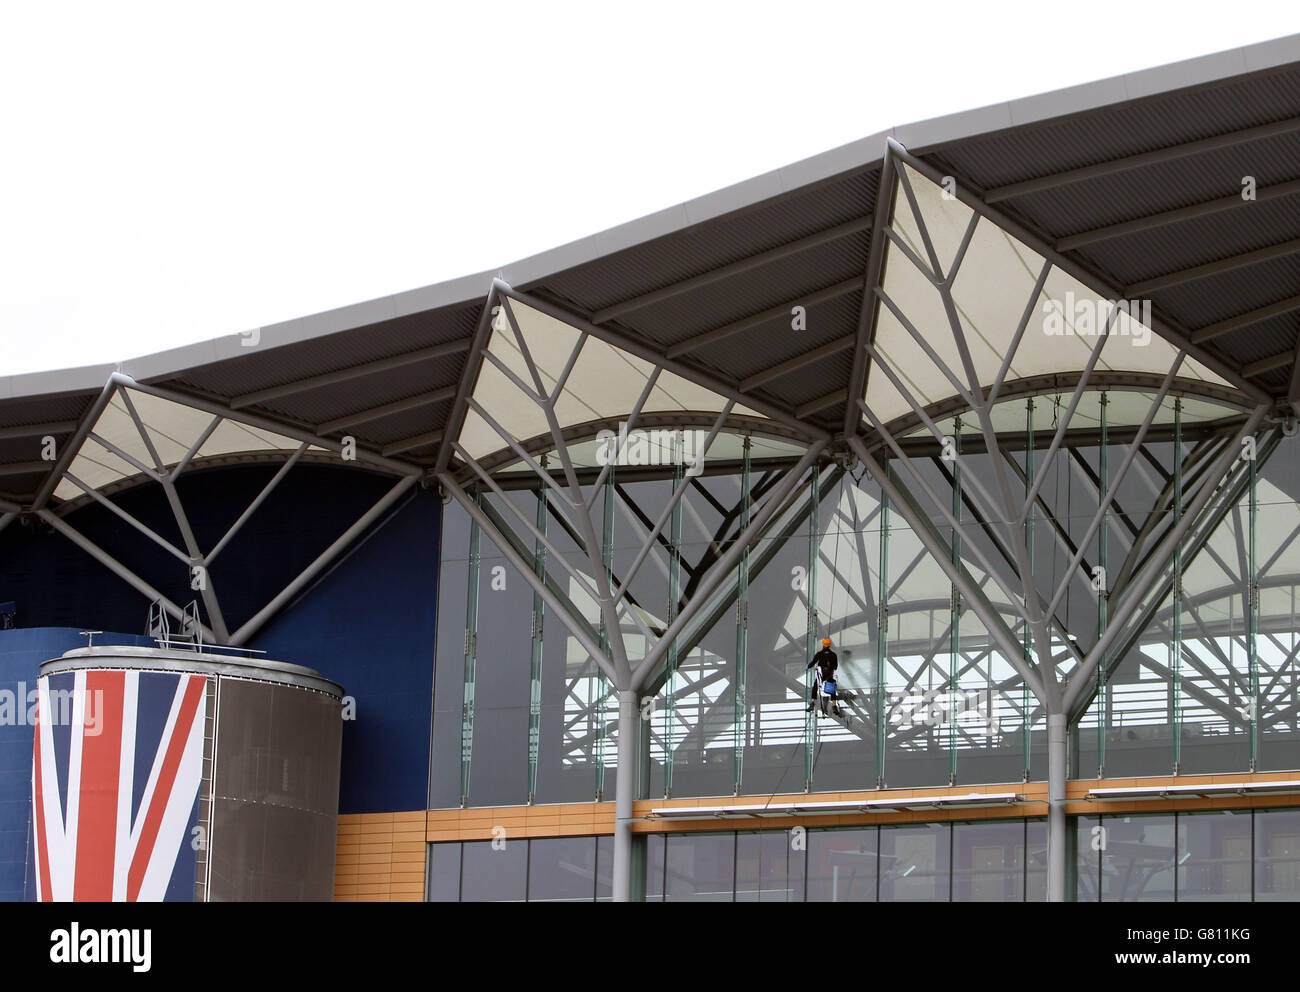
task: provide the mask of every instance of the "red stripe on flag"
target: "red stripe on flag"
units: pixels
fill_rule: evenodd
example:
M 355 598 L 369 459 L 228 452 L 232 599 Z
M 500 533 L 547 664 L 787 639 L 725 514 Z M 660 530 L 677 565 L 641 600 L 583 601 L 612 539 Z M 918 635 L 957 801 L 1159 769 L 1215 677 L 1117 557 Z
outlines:
M 82 726 L 72 728 L 72 733 L 82 733 L 81 777 L 74 878 L 74 901 L 112 901 L 122 740 L 122 726 L 125 679 L 125 672 L 91 671 L 86 674 L 85 695 Z
M 50 878 L 50 859 L 44 809 L 41 757 L 42 744 L 41 723 L 46 717 L 38 705 L 37 719 L 34 738 L 34 776 L 35 790 L 33 816 L 39 849 L 39 869 L 41 889 L 40 901 L 53 901 Z M 19 705 L 26 704 L 21 700 Z
M 183 676 L 188 682 L 177 719 L 173 728 L 163 765 L 151 799 L 129 872 L 127 901 L 137 901 L 164 813 L 171 798 L 172 788 L 206 682 L 206 676 Z

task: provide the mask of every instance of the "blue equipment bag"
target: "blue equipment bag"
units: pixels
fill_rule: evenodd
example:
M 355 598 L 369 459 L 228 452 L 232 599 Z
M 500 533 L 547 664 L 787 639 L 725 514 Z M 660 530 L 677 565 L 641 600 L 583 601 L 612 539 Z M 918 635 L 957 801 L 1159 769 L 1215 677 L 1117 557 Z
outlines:
M 825 695 L 830 696 L 834 696 L 836 692 L 836 683 L 831 680 L 825 680 L 822 684 L 822 690 Z

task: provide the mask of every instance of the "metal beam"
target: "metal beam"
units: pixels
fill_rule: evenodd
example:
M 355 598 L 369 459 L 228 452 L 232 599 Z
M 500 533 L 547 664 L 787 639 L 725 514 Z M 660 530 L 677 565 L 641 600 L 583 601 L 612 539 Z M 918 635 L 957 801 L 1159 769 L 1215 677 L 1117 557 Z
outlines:
M 1296 349 L 1293 356 L 1293 364 L 1292 373 L 1289 385 L 1287 398 L 1294 408 L 1300 401 L 1300 337 L 1298 335 Z
M 92 557 L 118 577 L 125 581 L 149 600 L 160 602 L 165 610 L 176 619 L 180 620 L 184 618 L 184 612 L 154 587 L 137 576 L 114 558 L 103 551 L 61 519 L 49 511 L 43 509 L 36 511 L 38 517 Z M 210 640 L 214 637 L 212 631 L 205 625 L 200 624 L 205 637 Z
M 601 324 L 668 299 L 703 288 L 729 278 L 864 231 L 872 225 L 873 217 L 868 215 L 835 226 L 797 240 L 716 268 L 697 276 L 640 295 L 596 311 L 591 317 L 592 323 Z
M 848 389 L 843 389 L 810 401 L 796 408 L 794 412 L 797 417 L 803 418 L 841 403 L 847 402 L 849 394 Z
M 1300 252 L 1300 239 L 1294 239 L 1251 251 L 1233 255 L 1208 263 L 1173 271 L 1131 284 L 1124 289 L 1127 297 L 1138 297 L 1174 286 L 1215 276 L 1260 263 Z
M 9 476 L 42 473 L 48 471 L 51 462 L 41 461 L 24 462 L 0 464 L 0 476 Z
M 118 384 L 111 375 L 99 395 L 84 414 L 74 435 L 64 446 L 61 454 L 39 489 L 32 503 L 32 509 L 39 511 L 44 507 L 70 463 L 108 404 Z
M 845 335 L 815 349 L 806 351 L 790 359 L 748 377 L 739 383 L 740 391 L 746 391 L 757 388 L 832 355 L 852 348 L 855 343 L 855 335 Z
M 207 555 L 205 560 L 209 566 L 229 542 L 276 487 L 286 474 L 298 462 L 308 445 L 304 442 L 285 462 Z
M 0 441 L 36 436 L 55 435 L 73 432 L 77 429 L 79 422 L 74 420 L 0 427 Z
M 789 319 L 792 306 L 799 305 L 810 307 L 862 289 L 866 280 L 860 277 L 843 281 L 802 295 L 798 298 L 775 306 L 714 329 L 699 333 L 669 346 L 665 352 L 665 357 L 672 360 L 757 326 L 782 318 Z
M 1287 366 L 1293 363 L 1296 357 L 1296 352 L 1289 351 L 1284 353 L 1278 354 L 1246 364 L 1242 369 L 1242 374 L 1248 378 L 1252 378 Z
M 409 353 L 358 365 L 235 396 L 229 402 L 231 409 L 237 409 L 270 401 L 377 373 L 392 370 L 458 353 L 470 349 L 472 339 L 461 339 L 424 348 Z
M 415 477 L 408 476 L 401 479 L 362 516 L 310 564 L 273 599 L 231 636 L 228 643 L 234 646 L 244 645 L 285 605 L 341 554 L 361 533 L 383 514 L 397 499 L 416 483 Z
M 381 455 L 387 457 L 423 447 L 438 444 L 444 439 L 444 431 L 438 430 L 408 437 L 385 445 L 381 450 Z
M 1300 193 L 1300 180 L 1294 180 L 1256 189 L 1255 200 L 1245 200 L 1239 191 L 1226 196 L 1077 233 L 1058 240 L 1055 244 L 1056 251 L 1064 252 L 1112 239 L 1156 229 L 1172 224 L 1241 208 L 1249 208 L 1255 203 Z
M 893 153 L 887 144 L 883 161 L 880 165 L 880 180 L 876 189 L 875 223 L 871 230 L 871 246 L 867 252 L 867 266 L 863 273 L 863 287 L 862 302 L 858 309 L 857 340 L 854 344 L 853 371 L 849 377 L 849 387 L 845 391 L 846 397 L 866 397 L 868 362 L 865 346 L 875 337 L 876 315 L 881 303 L 873 291 L 880 285 L 880 274 L 885 255 L 885 231 L 893 221 L 893 205 L 897 184 L 894 180 Z M 862 424 L 862 413 L 858 412 L 857 404 L 850 403 L 844 412 L 844 434 L 856 434 Z
M 1193 343 L 1198 344 L 1267 319 L 1300 310 L 1300 294 L 1279 301 L 1194 330 L 1190 336 Z
M 452 453 L 451 442 L 458 439 L 467 411 L 467 400 L 471 397 L 482 367 L 483 355 L 493 331 L 494 315 L 492 311 L 498 299 L 497 283 L 494 279 L 490 287 L 474 333 L 457 393 L 444 428 L 444 434 L 436 461 L 435 472 L 440 474 L 445 470 Z
M 339 430 L 380 419 L 395 414 L 453 399 L 458 391 L 458 386 L 448 386 L 411 397 L 368 409 L 320 424 L 317 428 L 317 433 L 327 435 Z
M 66 472 L 65 477 L 118 517 L 188 566 L 192 563 L 189 555 L 177 548 L 91 487 L 70 472 Z
M 1300 130 L 1300 116 L 1280 121 L 1239 130 L 1091 165 L 992 188 L 985 192 L 985 200 L 990 204 L 1070 184 L 1116 174 L 1134 169 L 1172 161 L 1195 154 L 1214 151 L 1249 142 L 1262 140 Z

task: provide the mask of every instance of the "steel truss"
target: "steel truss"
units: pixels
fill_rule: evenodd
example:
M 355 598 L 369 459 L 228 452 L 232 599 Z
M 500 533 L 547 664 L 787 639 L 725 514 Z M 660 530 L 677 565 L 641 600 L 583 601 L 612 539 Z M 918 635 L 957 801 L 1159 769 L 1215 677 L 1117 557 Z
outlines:
M 292 425 L 283 424 L 185 393 L 139 382 L 121 373 L 114 373 L 77 427 L 28 508 L 16 507 L 0 518 L 0 527 L 21 513 L 30 513 L 90 555 L 177 621 L 186 622 L 186 612 L 128 566 L 108 553 L 66 521 L 67 507 L 83 500 L 99 504 L 182 564 L 202 600 L 208 621 L 200 626 L 204 642 L 238 647 L 247 643 L 261 628 L 419 481 L 422 469 L 356 448 L 356 461 L 400 477 L 393 487 L 239 629 L 230 631 L 209 568 L 293 467 L 301 461 L 310 446 L 341 453 L 344 442 L 323 439 Z M 288 437 L 299 444 L 221 538 L 206 551 L 200 548 L 176 487 L 176 480 L 195 463 L 203 446 L 224 421 L 239 423 Z M 177 547 L 116 504 L 105 492 L 73 474 L 71 465 L 88 444 L 115 455 L 138 471 L 135 481 L 152 480 L 162 487 L 184 547 Z M 169 467 L 160 456 L 153 436 L 138 411 L 132 394 L 151 396 L 210 414 L 212 418 L 176 464 Z M 114 397 L 118 397 L 150 459 L 147 464 L 96 432 L 96 427 Z M 82 498 L 52 508 L 48 501 L 64 479 L 81 489 Z
M 435 470 L 439 483 L 491 537 L 543 606 L 554 612 L 590 655 L 619 700 L 614 897 L 623 901 L 630 893 L 631 814 L 641 737 L 639 699 L 652 673 L 666 663 L 670 684 L 685 640 L 732 577 L 740 561 L 752 551 L 830 440 L 825 432 L 623 336 L 497 281 L 490 290 L 471 348 L 470 357 Z M 724 427 L 750 435 L 756 428 L 806 443 L 804 454 L 782 469 L 759 497 L 747 491 L 743 513 L 745 520 L 728 542 L 714 541 L 706 558 L 693 568 L 685 598 L 671 577 L 679 572 L 682 501 L 694 480 L 677 470 L 671 498 L 645 532 L 633 559 L 619 577 L 614 575 L 610 543 L 615 499 L 615 468 L 626 440 L 619 440 L 594 480 L 581 478 L 571 453 L 573 445 L 590 438 L 609 424 L 599 421 L 572 427 L 561 424 L 555 409 L 585 343 L 592 336 L 651 363 L 652 370 L 625 420 L 629 434 L 642 423 L 642 410 L 662 373 L 669 370 L 713 391 L 725 401 L 719 414 L 674 416 L 675 425 L 709 428 L 696 459 L 701 465 Z M 541 526 L 507 498 L 498 478 L 502 462 L 525 466 L 546 498 L 550 513 L 570 535 L 588 563 L 582 570 L 567 561 Z M 575 327 L 580 333 L 555 383 L 548 388 L 514 310 L 518 301 Z M 474 397 L 474 385 L 485 362 L 493 364 L 518 390 L 508 402 L 532 404 L 543 416 L 547 431 L 535 438 L 514 438 L 488 406 Z M 671 593 L 664 623 L 652 625 L 630 591 L 650 555 L 664 542 L 667 526 Z M 507 459 L 475 458 L 458 440 L 467 412 L 473 410 L 499 437 Z M 544 551 L 596 605 L 598 623 L 594 626 L 537 563 Z M 514 373 L 488 349 L 494 327 L 509 332 L 527 367 L 527 381 Z M 650 647 L 634 664 L 625 639 L 624 619 L 630 619 Z M 732 415 L 738 401 L 768 419 L 769 423 Z M 537 459 L 553 454 L 559 465 L 556 471 Z M 500 509 L 491 510 L 483 497 L 494 497 Z M 670 708 L 676 692 L 671 685 L 667 696 Z M 453 471 L 453 454 L 461 467 Z
M 1087 389 L 1135 388 L 1121 378 L 1096 374 L 1102 350 L 1121 312 L 1113 304 L 1082 371 L 1068 387 L 1055 375 L 1047 389 L 1031 390 L 1026 433 L 1015 447 L 1026 451 L 1025 469 L 1021 471 L 994 425 L 991 409 L 1016 394 L 1019 384 L 1007 381 L 1014 358 L 1054 266 L 1094 286 L 1088 275 L 963 189 L 957 195 L 973 211 L 951 264 L 945 270 L 920 207 L 909 168 L 930 182 L 942 182 L 934 169 L 891 141 L 882 180 L 868 287 L 876 298 L 871 307 L 886 306 L 957 395 L 944 409 L 924 407 L 901 373 L 874 346 L 874 321 L 864 317 L 846 430 L 849 444 L 879 482 L 893 507 L 921 537 L 953 583 L 954 596 L 979 615 L 1001 654 L 1015 667 L 1047 716 L 1049 730 L 1049 899 L 1064 899 L 1065 853 L 1064 819 L 1065 744 L 1070 715 L 1074 719 L 1106 679 L 1095 674 L 1104 657 L 1109 665 L 1126 652 L 1112 650 L 1139 636 L 1149 618 L 1141 616 L 1171 588 L 1180 589 L 1188 533 L 1202 529 L 1207 535 L 1230 508 L 1226 481 L 1253 475 L 1257 461 L 1238 458 L 1243 440 L 1252 444 L 1272 401 L 1165 323 L 1156 329 L 1175 344 L 1175 355 L 1116 469 L 1110 470 L 1104 400 L 1100 438 L 1091 432 L 1086 440 L 1103 452 L 1100 473 L 1082 472 L 1097 500 L 1083 535 L 1065 532 L 1039 498 L 1059 455 L 1070 458 L 1072 472 L 1088 466 L 1065 438 Z M 978 223 L 987 220 L 1026 242 L 1045 258 L 999 370 L 991 382 L 979 380 L 953 288 Z M 1234 401 L 1245 413 L 1183 454 L 1180 422 L 1181 396 L 1200 387 L 1177 379 L 1185 358 L 1202 360 L 1239 391 Z M 1140 454 L 1165 473 L 1145 447 L 1157 415 L 1170 397 L 1175 398 L 1174 464 L 1140 529 L 1117 507 L 1116 498 L 1130 477 L 1149 478 Z M 939 296 L 948 326 L 922 328 L 889 296 L 882 279 L 886 252 L 893 264 L 914 266 Z M 1098 608 L 1085 628 L 1073 630 L 1060 610 L 1085 572 L 1090 547 L 1102 566 L 1117 514 L 1127 543 L 1126 559 L 1116 575 L 1093 581 Z M 957 452 L 938 486 L 921 471 L 894 431 L 921 424 L 933 442 Z M 1069 402 L 1035 471 L 1032 392 L 1069 392 Z M 906 422 L 891 430 L 863 400 L 868 375 L 884 375 L 912 410 Z M 1068 561 L 1059 581 L 1035 573 L 1038 560 L 1031 550 L 1033 522 L 1042 518 Z M 985 455 L 982 465 L 961 453 L 960 419 L 953 437 L 946 437 L 935 420 L 951 412 L 963 413 L 976 423 Z M 970 567 L 990 575 L 1015 609 L 1026 633 L 1019 645 L 986 592 L 974 580 Z M 922 243 L 914 249 L 893 225 L 894 198 L 905 197 Z M 885 453 L 912 484 L 905 489 L 893 483 L 876 454 Z M 955 348 L 960 361 L 954 369 L 939 355 Z M 972 539 L 981 536 L 998 553 L 993 559 Z M 979 522 L 974 530 L 961 518 L 966 507 Z M 952 535 L 945 538 L 931 521 L 941 519 Z M 1174 629 L 1175 658 L 1183 657 Z

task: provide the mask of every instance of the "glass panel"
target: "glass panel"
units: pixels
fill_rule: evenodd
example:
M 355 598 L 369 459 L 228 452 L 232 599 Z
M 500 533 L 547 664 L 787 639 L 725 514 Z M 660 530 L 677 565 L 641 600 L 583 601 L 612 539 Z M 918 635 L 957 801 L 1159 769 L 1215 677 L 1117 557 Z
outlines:
M 812 830 L 807 835 L 807 861 L 808 867 L 807 900 L 811 902 L 877 902 L 879 828 L 872 826 L 837 830 Z
M 951 825 L 945 823 L 900 827 L 882 827 L 880 831 L 880 902 L 946 902 L 950 900 Z
M 1030 819 L 1026 821 L 1027 843 L 1025 902 L 1045 902 L 1047 897 L 1047 849 L 1048 829 L 1046 821 L 1041 819 Z M 1093 890 L 1095 894 L 1095 884 Z
M 1252 886 L 1252 827 L 1250 811 L 1221 811 L 1210 813 L 1184 813 L 1178 815 L 1178 882 L 1177 897 L 1179 901 L 1250 901 Z
M 531 621 L 533 594 L 526 580 L 502 557 L 487 535 L 483 535 L 479 588 L 479 622 L 475 684 L 473 746 L 469 800 L 473 806 L 497 806 L 523 804 L 527 801 L 528 720 Z M 511 494 L 532 501 L 531 493 Z
M 528 853 L 528 840 L 520 840 L 464 842 L 463 848 L 461 900 L 467 902 L 525 901 L 526 896 Z
M 597 845 L 596 880 L 596 902 L 607 902 L 612 901 L 612 873 L 614 841 L 612 835 L 603 835 L 596 838 Z
M 436 843 L 428 845 L 429 855 L 429 870 L 427 888 L 427 901 L 457 902 L 460 898 L 461 844 L 456 842 Z
M 1174 897 L 1174 815 L 1126 817 L 1109 816 L 1103 817 L 1105 844 L 1102 853 L 1102 900 L 1134 902 L 1172 901 Z
M 596 869 L 597 847 L 595 837 L 566 837 L 562 838 L 540 838 L 529 841 L 528 898 L 529 902 L 593 902 L 596 889 Z
M 1079 816 L 1076 820 L 1076 849 L 1075 902 L 1096 902 L 1100 901 L 1102 848 L 1106 842 L 1099 816 Z M 1044 899 L 1046 892 L 1044 871 Z M 1046 822 L 1042 827 L 1046 835 Z M 1044 835 L 1044 852 L 1046 847 L 1046 839 Z
M 541 710 L 539 745 L 539 762 L 536 803 L 590 802 L 595 795 L 595 758 L 597 747 L 596 699 L 599 686 L 598 669 L 592 657 L 568 629 L 563 618 L 548 607 L 543 620 L 542 649 Z M 548 555 L 547 572 L 550 582 L 581 608 L 588 622 L 595 621 L 596 606 L 560 561 L 568 561 L 582 576 L 590 575 L 590 564 L 554 514 L 548 518 L 547 535 L 561 556 Z
M 1255 900 L 1260 901 L 1300 901 L 1300 809 L 1257 810 L 1254 818 Z
M 1300 621 L 1297 616 L 1297 583 L 1300 579 L 1300 461 L 1300 438 L 1284 438 L 1260 472 L 1257 485 L 1257 518 L 1256 523 L 1259 584 L 1259 615 L 1257 639 L 1258 717 L 1258 767 L 1262 769 L 1300 769 L 1300 665 L 1296 662 L 1300 647 Z
M 804 901 L 805 844 L 796 845 L 790 831 L 766 831 L 759 833 L 738 833 L 736 843 L 736 902 L 800 902 Z
M 847 472 L 835 485 L 823 485 L 817 587 L 818 651 L 820 638 L 828 636 L 838 657 L 837 696 L 841 718 L 820 717 L 813 789 L 819 791 L 874 789 L 876 776 L 875 690 L 878 616 L 877 612 L 880 502 L 879 491 L 865 476 L 859 486 Z
M 464 684 L 464 647 L 468 572 L 469 528 L 470 520 L 467 513 L 455 502 L 443 505 L 441 536 L 441 562 L 439 571 L 431 766 L 429 792 L 430 809 L 454 808 L 460 805 L 461 715 Z
M 645 897 L 646 902 L 664 902 L 666 834 L 649 834 L 647 838 L 647 859 Z
M 665 901 L 690 901 L 731 902 L 734 898 L 735 836 L 731 831 L 712 834 L 667 834 L 666 881 Z
M 743 792 L 749 796 L 801 792 L 803 783 L 806 695 L 805 683 L 806 653 L 806 613 L 802 583 L 806 581 L 807 539 L 796 536 L 785 542 L 774 539 L 762 541 L 753 553 L 749 591 L 749 652 L 746 700 L 748 720 L 745 730 Z
M 954 838 L 953 902 L 1019 902 L 1025 900 L 1025 820 L 997 822 L 958 823 L 953 825 Z

